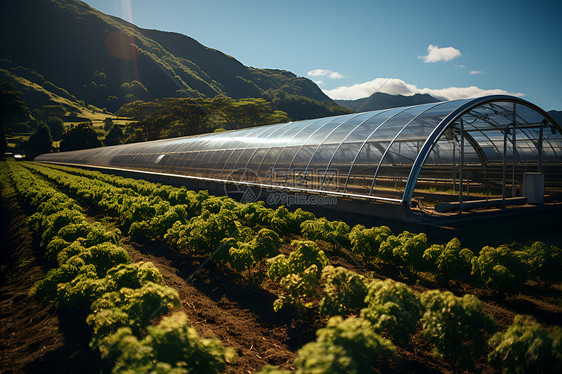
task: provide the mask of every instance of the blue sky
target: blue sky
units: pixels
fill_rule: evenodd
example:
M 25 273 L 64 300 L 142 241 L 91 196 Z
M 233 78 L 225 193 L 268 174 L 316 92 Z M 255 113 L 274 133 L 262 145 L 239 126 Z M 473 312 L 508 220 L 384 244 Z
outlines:
M 418 1 L 300 0 L 270 1 L 237 0 L 85 0 L 89 5 L 101 11 L 130 21 L 140 27 L 178 32 L 190 36 L 205 45 L 231 55 L 247 66 L 288 70 L 313 80 L 332 98 L 354 99 L 367 96 L 376 91 L 398 94 L 428 93 L 446 99 L 478 96 L 491 93 L 506 93 L 518 95 L 548 110 L 562 110 L 562 0 L 462 1 Z

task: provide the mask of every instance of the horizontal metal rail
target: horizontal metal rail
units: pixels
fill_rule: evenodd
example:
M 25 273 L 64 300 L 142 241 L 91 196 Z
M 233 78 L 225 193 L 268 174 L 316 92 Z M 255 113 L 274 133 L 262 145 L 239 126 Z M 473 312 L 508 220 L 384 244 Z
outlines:
M 225 183 L 244 186 L 266 188 L 294 192 L 300 192 L 312 194 L 319 194 L 331 196 L 370 200 L 371 201 L 378 201 L 390 203 L 401 204 L 403 203 L 401 199 L 397 199 L 377 196 L 373 196 L 349 193 L 312 189 L 307 189 L 295 187 L 281 186 L 270 184 L 265 184 L 249 182 L 244 182 L 232 180 L 220 179 L 201 177 L 197 177 L 179 174 L 164 173 L 151 171 L 103 166 L 50 161 L 38 161 L 36 162 L 69 166 L 92 169 L 102 169 L 111 170 L 132 172 L 141 174 L 156 175 L 167 177 L 179 178 L 196 181 L 202 181 L 216 183 Z

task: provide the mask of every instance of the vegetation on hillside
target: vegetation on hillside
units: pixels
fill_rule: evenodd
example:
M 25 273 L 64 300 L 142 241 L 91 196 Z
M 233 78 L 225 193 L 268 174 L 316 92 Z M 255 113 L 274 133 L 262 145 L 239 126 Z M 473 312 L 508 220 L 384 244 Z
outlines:
M 311 81 L 287 71 L 271 69 L 261 69 L 244 66 L 234 58 L 216 50 L 204 46 L 188 36 L 175 33 L 141 29 L 118 18 L 106 15 L 77 0 L 44 0 L 40 1 L 23 0 L 15 2 L 3 2 L 0 14 L 0 29 L 3 35 L 18 35 L 0 39 L 0 56 L 12 60 L 14 64 L 33 69 L 51 82 L 46 89 L 71 100 L 73 96 L 100 108 L 117 111 L 123 104 L 137 100 L 152 100 L 165 97 L 210 98 L 218 96 L 225 96 L 237 99 L 252 97 L 273 100 L 274 109 L 283 110 L 294 120 L 317 117 L 346 112 L 347 109 L 337 106 Z M 279 96 L 274 101 L 268 91 L 278 91 L 288 96 Z
M 228 130 L 282 122 L 290 120 L 284 112 L 273 110 L 270 103 L 263 99 L 250 98 L 238 100 L 225 97 L 218 97 L 211 99 L 164 98 L 149 102 L 139 101 L 124 105 L 117 113 L 121 116 L 129 117 L 139 122 L 136 127 L 138 140 L 148 140 L 198 134 L 209 132 L 219 129 L 224 129 Z
M 14 123 L 27 119 L 29 115 L 29 110 L 22 99 L 19 91 L 11 84 L 3 82 L 4 83 L 0 83 L 0 157 L 2 159 L 7 148 L 6 134 L 12 131 Z

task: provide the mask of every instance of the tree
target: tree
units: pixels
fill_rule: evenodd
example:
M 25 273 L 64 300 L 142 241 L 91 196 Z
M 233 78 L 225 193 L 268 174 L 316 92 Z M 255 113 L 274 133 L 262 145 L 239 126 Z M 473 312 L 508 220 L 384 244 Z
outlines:
M 104 129 L 105 131 L 109 131 L 114 125 L 112 118 L 108 117 L 107 116 L 104 120 Z
M 191 135 L 203 133 L 210 130 L 207 119 L 208 114 L 199 101 L 190 99 L 180 98 L 165 98 L 149 102 L 138 100 L 123 106 L 117 113 L 121 116 L 130 117 L 139 122 L 140 127 L 144 140 L 153 140 L 168 137 Z
M 94 129 L 90 123 L 81 123 L 77 125 L 72 127 L 63 133 L 62 140 L 60 144 L 60 151 L 67 151 L 91 148 L 98 147 L 102 145 L 102 144 L 97 137 L 97 134 Z
M 62 136 L 64 132 L 64 124 L 61 118 L 50 116 L 52 117 L 48 117 L 46 123 L 50 130 L 52 137 L 53 140 L 58 141 L 62 139 Z
M 36 120 L 46 121 L 50 117 L 54 117 L 63 118 L 66 114 L 66 110 L 64 106 L 60 105 L 44 105 L 39 108 L 33 110 L 33 115 Z
M 113 126 L 109 131 L 104 140 L 104 144 L 107 146 L 112 145 L 122 144 L 124 139 L 124 135 L 123 131 L 119 125 L 113 125 Z
M 200 134 L 211 131 L 222 126 L 228 129 L 240 128 L 277 123 L 290 120 L 285 113 L 273 110 L 270 103 L 262 99 L 249 98 L 237 100 L 221 96 L 212 99 L 198 98 L 165 98 L 147 102 L 139 100 L 123 105 L 118 112 L 118 116 L 130 117 L 139 122 L 145 140 Z
M 212 112 L 224 120 L 228 129 L 236 129 L 261 125 L 284 122 L 290 120 L 284 111 L 273 111 L 271 103 L 261 98 L 247 98 L 236 100 L 226 97 L 218 97 L 213 100 L 211 106 Z
M 52 149 L 52 139 L 50 131 L 48 127 L 44 122 L 40 122 L 38 127 L 28 140 L 25 147 L 27 152 L 27 159 L 32 160 L 37 156 L 41 154 L 50 152 Z
M 30 113 L 28 108 L 22 99 L 21 94 L 14 85 L 5 82 L 0 84 L 0 157 L 2 159 L 7 149 L 6 133 L 11 131 L 11 129 L 14 123 L 20 121 L 24 121 L 28 119 Z

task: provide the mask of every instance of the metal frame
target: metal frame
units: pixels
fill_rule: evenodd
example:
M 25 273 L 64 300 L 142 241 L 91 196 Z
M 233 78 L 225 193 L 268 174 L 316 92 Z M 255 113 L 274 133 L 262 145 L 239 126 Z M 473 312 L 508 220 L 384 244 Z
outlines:
M 460 106 L 444 118 L 435 128 L 426 141 L 416 160 L 413 165 L 403 194 L 402 203 L 409 205 L 411 200 L 416 183 L 424 163 L 439 138 L 449 126 L 453 124 L 455 120 L 467 113 L 472 109 L 482 105 L 496 101 L 507 102 L 512 102 L 521 104 L 531 108 L 540 114 L 556 127 L 560 132 L 562 127 L 553 120 L 551 116 L 539 107 L 527 101 L 516 97 L 505 95 L 492 95 L 474 99 Z

